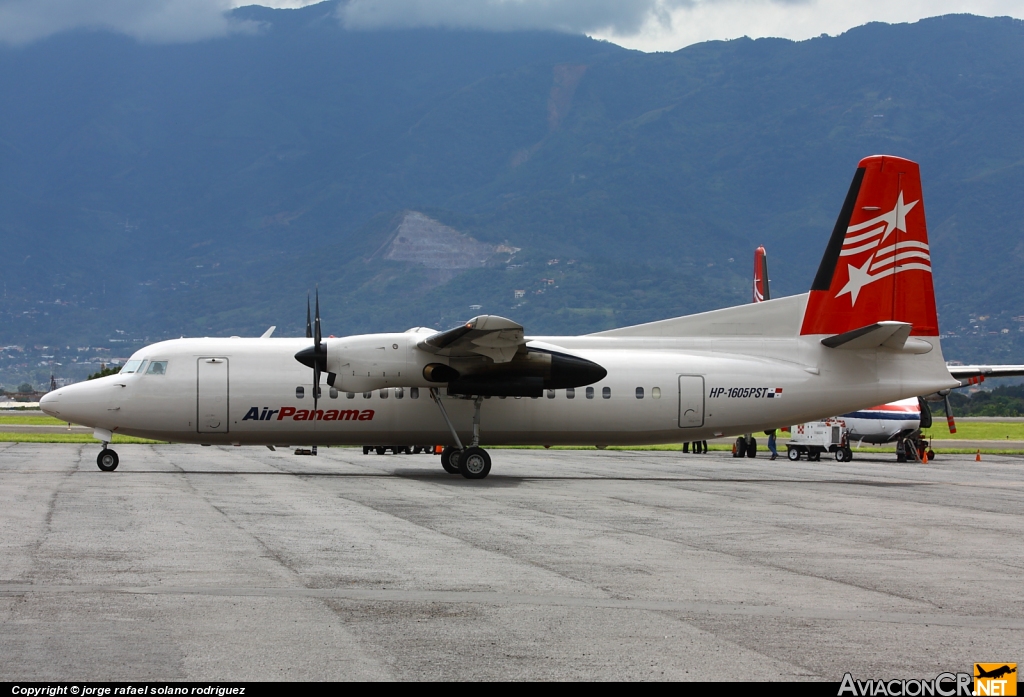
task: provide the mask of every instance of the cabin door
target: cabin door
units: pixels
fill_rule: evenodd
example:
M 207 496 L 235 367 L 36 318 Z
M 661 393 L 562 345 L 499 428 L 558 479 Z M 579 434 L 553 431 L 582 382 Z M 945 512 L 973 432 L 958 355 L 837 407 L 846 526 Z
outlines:
M 679 428 L 686 428 L 701 427 L 704 423 L 704 376 L 679 375 L 678 379 L 679 383 Z
M 229 405 L 228 358 L 198 358 L 198 382 L 197 423 L 198 433 L 228 433 L 228 409 Z

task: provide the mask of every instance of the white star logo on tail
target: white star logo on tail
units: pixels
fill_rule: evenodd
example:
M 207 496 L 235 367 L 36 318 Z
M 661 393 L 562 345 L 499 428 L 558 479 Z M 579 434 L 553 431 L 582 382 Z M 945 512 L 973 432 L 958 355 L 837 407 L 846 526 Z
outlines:
M 851 294 L 851 303 L 855 306 L 861 289 L 890 272 L 894 273 L 914 269 L 930 271 L 930 257 L 927 243 L 907 242 L 901 249 L 898 236 L 886 245 L 886 241 L 894 230 L 906 233 L 906 216 L 920 201 L 904 203 L 904 192 L 900 191 L 893 209 L 870 220 L 849 226 L 840 256 L 854 256 L 866 252 L 871 252 L 862 266 L 848 265 L 848 283 L 836 294 L 837 298 L 847 293 Z M 912 263 L 915 258 L 918 263 Z

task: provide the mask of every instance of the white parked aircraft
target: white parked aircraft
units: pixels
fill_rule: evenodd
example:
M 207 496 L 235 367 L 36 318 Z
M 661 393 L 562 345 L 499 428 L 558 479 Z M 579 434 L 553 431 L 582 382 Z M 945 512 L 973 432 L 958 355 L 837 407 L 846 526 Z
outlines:
M 441 465 L 468 478 L 485 478 L 492 462 L 481 444 L 593 445 L 675 443 L 759 431 L 959 386 L 946 368 L 940 347 L 918 164 L 892 156 L 872 156 L 861 160 L 809 293 L 582 336 L 526 337 L 522 326 L 501 317 L 481 316 L 446 332 L 424 330 L 321 339 L 319 315 L 307 331 L 314 339 L 234 338 L 178 339 L 139 349 L 117 375 L 60 388 L 42 398 L 41 409 L 55 417 L 92 427 L 104 446 L 96 461 L 102 470 L 115 470 L 119 458 L 108 446 L 114 433 L 187 443 L 247 445 L 448 443 Z

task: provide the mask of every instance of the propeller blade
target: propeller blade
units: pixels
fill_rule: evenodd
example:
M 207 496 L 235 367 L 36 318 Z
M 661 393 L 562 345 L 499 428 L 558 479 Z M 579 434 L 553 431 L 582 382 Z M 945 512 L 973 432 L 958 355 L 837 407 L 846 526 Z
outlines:
M 953 414 L 949 400 L 948 394 L 944 396 L 944 407 L 946 414 L 948 427 L 951 434 L 955 434 L 957 431 Z
M 306 338 L 312 338 L 313 335 L 312 332 L 310 314 L 310 307 L 309 296 L 307 292 L 307 315 L 306 334 Z
M 319 353 L 322 336 L 318 294 L 318 286 L 316 292 L 316 305 L 314 331 L 314 342 L 317 350 Z
M 314 400 L 314 420 L 318 406 L 318 401 L 320 394 L 320 383 L 321 371 L 318 362 L 314 364 L 313 371 L 314 375 L 313 396 Z

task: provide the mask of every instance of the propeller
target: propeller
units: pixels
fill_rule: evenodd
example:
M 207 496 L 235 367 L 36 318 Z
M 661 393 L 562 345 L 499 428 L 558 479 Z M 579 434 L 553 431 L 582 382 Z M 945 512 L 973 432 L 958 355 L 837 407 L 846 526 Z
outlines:
M 951 434 L 955 434 L 957 431 L 954 418 L 949 399 L 950 390 L 946 390 L 943 396 L 945 414 L 946 414 L 948 429 Z
M 318 294 L 318 287 L 316 291 L 315 318 L 311 323 L 309 298 L 307 294 L 307 316 L 306 337 L 314 340 L 313 346 L 302 350 L 295 354 L 295 359 L 301 363 L 313 369 L 313 384 L 314 414 L 317 409 L 320 390 L 320 380 L 322 372 L 326 370 L 327 354 L 327 347 L 322 343 L 321 324 Z

